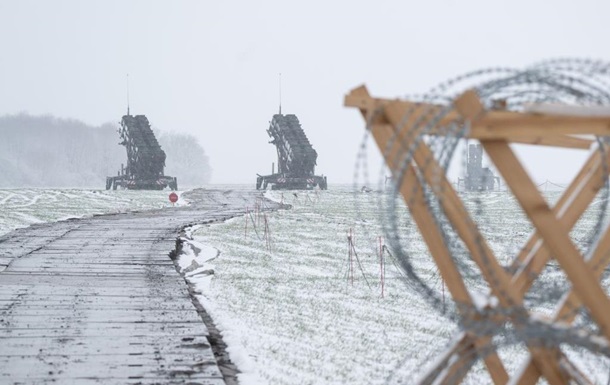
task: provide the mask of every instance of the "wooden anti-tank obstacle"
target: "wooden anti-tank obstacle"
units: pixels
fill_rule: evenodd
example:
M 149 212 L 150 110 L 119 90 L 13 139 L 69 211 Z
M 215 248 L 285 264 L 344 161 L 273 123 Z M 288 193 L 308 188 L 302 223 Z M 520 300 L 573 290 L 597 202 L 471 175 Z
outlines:
M 583 305 L 600 332 L 581 336 L 600 349 L 596 351 L 607 356 L 610 337 L 610 301 L 600 283 L 602 272 L 610 262 L 610 229 L 606 227 L 587 255 L 583 256 L 569 237 L 570 231 L 601 189 L 610 167 L 610 147 L 601 141 L 581 169 L 554 207 L 549 206 L 509 145 L 514 143 L 575 149 L 591 149 L 595 142 L 590 136 L 610 136 L 610 116 L 517 112 L 506 109 L 485 107 L 475 89 L 466 91 L 446 105 L 375 98 L 362 86 L 351 91 L 345 98 L 345 105 L 359 109 L 367 123 L 367 128 L 379 147 L 415 222 L 444 281 L 453 298 L 462 321 L 463 334 L 419 383 L 424 384 L 447 384 L 460 383 L 474 364 L 473 356 L 482 358 L 494 384 L 536 384 L 541 377 L 551 384 L 590 383 L 586 376 L 562 351 L 559 342 L 554 340 L 553 331 L 565 329 L 576 317 L 575 309 Z M 501 265 L 470 215 L 423 136 L 432 137 L 455 135 L 459 130 L 465 137 L 479 141 L 536 229 L 507 270 Z M 490 298 L 483 307 L 475 299 L 467 285 L 425 199 L 426 192 L 436 197 L 448 221 L 462 241 L 490 289 Z M 552 317 L 534 316 L 524 305 L 524 297 L 551 258 L 557 262 L 571 284 L 571 290 L 559 302 Z M 530 356 L 520 369 L 510 374 L 492 342 L 494 328 L 509 324 L 518 332 L 535 323 L 550 332 L 530 337 L 522 336 Z

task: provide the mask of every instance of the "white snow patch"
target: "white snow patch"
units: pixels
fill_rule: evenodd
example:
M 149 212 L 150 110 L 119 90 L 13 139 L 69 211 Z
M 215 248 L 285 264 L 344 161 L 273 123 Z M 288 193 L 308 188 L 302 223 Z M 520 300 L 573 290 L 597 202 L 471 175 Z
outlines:
M 93 190 L 71 189 L 0 189 L 0 235 L 7 233 L 18 228 L 26 227 L 32 224 L 79 218 L 100 214 L 118 213 L 170 207 L 167 191 Z
M 247 351 L 240 342 L 240 337 L 243 333 L 247 333 L 247 327 L 241 322 L 226 316 L 217 310 L 216 304 L 207 297 L 214 274 L 214 265 L 209 262 L 219 257 L 220 250 L 192 239 L 191 236 L 192 232 L 203 227 L 198 225 L 185 229 L 185 236 L 181 238 L 182 242 L 182 251 L 178 260 L 180 271 L 190 283 L 194 285 L 198 293 L 195 297 L 208 313 L 221 333 L 232 362 L 237 366 L 240 372 L 238 378 L 241 384 L 255 385 L 267 383 L 261 379 L 256 371 L 256 364 L 249 356 Z
M 221 333 L 231 360 L 238 368 L 240 372 L 238 376 L 239 383 L 245 385 L 259 385 L 268 384 L 260 376 L 256 370 L 257 366 L 256 363 L 250 355 L 247 349 L 243 346 L 241 336 L 250 332 L 248 328 L 242 321 L 227 316 L 218 310 L 216 303 L 205 296 L 207 287 L 205 285 L 201 295 L 196 295 L 197 300 L 203 306 L 214 321 L 217 328 Z

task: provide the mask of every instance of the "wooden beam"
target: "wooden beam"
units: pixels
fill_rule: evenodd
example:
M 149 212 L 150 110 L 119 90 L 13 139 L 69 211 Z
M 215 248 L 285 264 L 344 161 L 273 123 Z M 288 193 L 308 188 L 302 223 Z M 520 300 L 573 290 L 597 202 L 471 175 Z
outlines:
M 610 227 L 607 227 L 604 234 L 595 246 L 593 255 L 586 263 L 593 270 L 595 278 L 598 282 L 602 277 L 604 270 L 610 263 Z M 558 321 L 562 323 L 569 324 L 573 322 L 577 314 L 574 309 L 578 308 L 581 304 L 580 300 L 574 290 L 570 290 L 563 298 L 559 306 L 556 310 L 553 316 L 553 321 Z M 521 371 L 521 375 L 517 377 L 515 383 L 523 385 L 533 383 L 523 380 L 525 373 L 536 378 L 535 384 L 540 376 L 540 373 L 535 366 L 531 358 L 530 356 L 523 365 L 524 369 Z
M 413 158 L 421 172 L 423 177 L 438 196 L 448 218 L 455 227 L 458 234 L 464 241 L 474 260 L 477 264 L 500 302 L 505 306 L 521 306 L 521 301 L 516 301 L 502 289 L 509 287 L 509 276 L 498 263 L 493 253 L 478 230 L 476 225 L 470 216 L 442 169 L 425 143 L 421 142 L 413 152 Z M 388 104 L 385 109 L 386 116 L 390 122 L 398 127 L 397 132 L 402 129 L 400 125 L 403 111 L 398 104 Z M 402 137 L 398 139 L 403 143 L 404 149 L 413 147 L 413 142 Z
M 588 150 L 594 142 L 593 140 L 575 137 L 567 135 L 550 135 L 546 136 L 525 136 L 521 137 L 517 136 L 502 138 L 508 140 L 512 143 L 518 144 L 535 145 L 554 147 L 563 148 Z M 478 139 L 477 137 L 472 139 Z
M 457 268 L 434 219 L 426 206 L 423 188 L 418 181 L 415 169 L 412 165 L 408 166 L 404 175 L 398 175 L 400 163 L 396 162 L 395 154 L 391 152 L 385 154 L 387 164 L 392 171 L 395 179 L 403 177 L 399 189 L 423 237 L 436 264 L 452 295 L 459 305 L 473 306 L 470 295 Z M 393 129 L 389 126 L 377 125 L 373 127 L 372 134 L 378 144 L 382 145 L 393 136 Z
M 603 236 L 596 245 L 592 257 L 587 262 L 587 264 L 594 273 L 596 281 L 600 280 L 606 267 L 610 264 L 610 227 L 606 227 L 606 230 Z M 576 315 L 570 310 L 576 307 L 580 306 L 580 300 L 573 288 L 563 299 L 553 318 L 562 322 L 572 322 Z
M 371 105 L 375 108 L 377 113 L 382 110 L 385 116 L 381 121 L 390 123 L 396 127 L 395 140 L 401 142 L 402 151 L 413 148 L 413 158 L 426 182 L 439 197 L 447 216 L 460 236 L 464 241 L 472 255 L 503 307 L 507 308 L 512 307 L 517 308 L 522 305 L 522 296 L 507 284 L 508 278 L 479 233 L 460 200 L 427 146 L 422 142 L 417 146 L 413 146 L 423 127 L 429 128 L 431 119 L 425 117 L 424 110 L 429 116 L 436 115 L 444 107 L 415 105 L 410 102 L 369 100 L 361 93 L 358 100 L 352 95 L 351 99 L 346 96 L 346 105 L 358 106 L 364 114 L 371 117 Z M 557 360 L 550 356 L 553 351 L 528 346 L 534 358 L 536 365 L 551 384 L 565 384 L 567 380 L 559 369 Z M 460 122 L 465 111 L 469 114 L 477 113 L 476 119 L 471 119 L 474 125 L 489 116 L 483 109 L 467 112 L 468 105 L 456 107 L 456 111 L 451 111 L 438 121 L 437 127 L 446 124 Z M 389 155 L 393 153 L 396 160 L 400 155 L 399 146 L 395 149 L 386 151 Z M 527 133 L 513 134 L 531 142 L 531 135 Z M 424 117 L 414 121 L 410 115 L 418 115 Z M 378 145 L 381 149 L 385 148 L 386 141 Z M 492 376 L 494 370 L 488 368 Z M 577 146 L 584 146 L 581 141 Z
M 368 125 L 379 124 L 383 124 L 388 122 L 383 120 L 383 115 L 378 115 L 376 119 L 373 115 L 377 108 L 387 103 L 386 101 L 379 99 L 373 99 L 370 95 L 366 86 L 362 85 L 352 90 L 349 94 L 345 96 L 344 105 L 358 108 L 363 116 Z
M 429 373 L 428 375 L 416 383 L 419 385 L 452 385 L 459 384 L 481 356 L 481 350 L 486 348 L 481 346 L 478 350 L 474 342 L 478 339 L 471 335 L 466 334 L 455 346 L 449 348 L 445 355 Z M 500 382 L 494 376 L 495 372 L 487 368 L 495 384 L 506 384 L 508 377 Z M 492 338 L 487 338 L 490 342 Z
M 497 130 L 490 133 L 483 133 L 479 130 L 472 130 L 472 129 L 464 134 L 467 139 L 483 140 L 496 139 L 507 141 L 511 143 L 554 147 L 576 149 L 589 149 L 595 141 L 589 139 L 573 136 L 566 134 L 556 133 L 551 130 L 545 135 L 532 131 L 519 133 Z M 434 136 L 451 136 L 455 135 L 448 125 L 444 127 L 434 127 L 428 130 L 427 134 Z M 463 123 L 458 120 L 455 123 L 462 127 Z
M 575 148 L 584 148 L 590 140 L 575 138 L 575 140 L 566 138 L 559 140 L 549 139 L 549 137 L 563 137 L 567 135 L 599 135 L 606 136 L 610 135 L 610 117 L 565 116 L 535 113 L 527 113 L 499 110 L 501 111 L 486 111 L 483 115 L 472 121 L 471 129 L 467 136 L 472 139 L 488 140 L 499 139 L 515 142 L 528 141 L 529 144 L 536 144 Z M 344 106 L 354 107 L 371 112 L 389 103 L 394 103 L 403 112 L 399 114 L 403 116 L 409 111 L 416 109 L 426 110 L 438 114 L 445 106 L 428 103 L 416 103 L 408 101 L 376 98 L 372 98 L 364 86 L 360 86 L 351 91 L 344 99 Z M 462 116 L 470 116 L 461 114 L 456 110 L 451 110 L 444 115 L 428 133 L 432 135 L 446 135 L 451 124 L 463 122 Z
M 416 223 L 437 266 L 441 275 L 457 305 L 459 311 L 465 318 L 472 317 L 474 305 L 462 277 L 453 260 L 442 235 L 432 215 L 428 210 L 423 192 L 423 186 L 419 183 L 414 166 L 409 164 L 404 175 L 399 175 L 402 164 L 398 154 L 405 151 L 400 140 L 397 140 L 394 128 L 388 125 L 377 124 L 371 128 L 371 133 L 379 148 L 386 148 L 389 141 L 394 140 L 395 145 L 383 152 L 387 164 L 396 180 L 402 177 L 402 181 L 399 187 L 401 194 L 407 205 L 413 218 Z M 496 352 L 483 355 L 483 359 L 491 374 L 495 385 L 507 384 L 508 374 Z M 471 341 L 474 349 L 493 343 L 490 338 Z
M 463 117 L 471 122 L 471 137 L 481 139 L 499 139 L 499 133 L 505 137 L 522 136 L 540 136 L 545 137 L 550 135 L 610 135 L 610 117 L 600 117 L 564 116 L 506 111 L 486 111 L 480 102 L 475 90 L 468 90 L 459 97 L 455 99 L 453 104 L 457 112 Z
M 605 172 L 610 170 L 610 152 L 606 149 L 606 166 L 600 161 L 601 155 L 599 151 L 594 151 L 553 208 L 553 213 L 566 228 L 572 228 L 593 200 L 604 184 Z M 551 253 L 543 244 L 538 233 L 534 231 L 530 238 L 513 263 L 511 270 L 516 272 L 512 281 L 513 285 L 524 295 L 551 257 Z
M 483 141 L 482 145 L 526 213 L 542 238 L 567 275 L 580 299 L 587 307 L 606 338 L 610 338 L 610 314 L 607 310 L 610 306 L 610 302 L 604 291 L 596 281 L 592 270 L 586 264 L 580 253 L 569 237 L 568 228 L 559 222 L 547 204 L 506 142 L 500 141 Z
M 522 297 L 510 286 L 508 275 L 499 264 L 492 251 L 485 241 L 442 169 L 425 143 L 421 142 L 416 147 L 413 153 L 413 158 L 426 182 L 438 196 L 448 218 L 466 245 L 473 259 L 489 284 L 492 291 L 497 297 L 502 307 L 518 309 L 522 306 Z M 534 356 L 537 365 L 551 384 L 567 384 L 567 380 L 559 369 L 557 362 L 547 359 L 548 354 L 542 348 L 527 346 Z M 388 120 L 397 127 L 396 131 L 403 132 L 400 124 L 404 121 L 400 104 L 391 103 L 384 106 L 385 114 Z M 414 144 L 412 138 L 407 139 L 399 137 L 405 148 L 411 148 Z M 522 314 L 512 314 L 512 317 L 525 316 L 525 308 Z M 518 327 L 518 321 L 514 324 Z
M 603 185 L 603 180 L 605 176 L 602 171 L 606 169 L 600 162 L 600 152 L 596 151 L 590 157 L 555 206 L 553 213 L 559 218 L 563 218 L 566 226 L 572 227 L 588 206 Z M 534 269 L 524 274 L 522 269 L 513 279 L 513 283 L 520 289 L 522 297 L 533 280 L 530 273 L 539 274 L 550 256 L 548 249 L 542 247 L 539 234 L 535 232 L 520 253 L 515 262 L 522 264 L 525 260 L 533 264 Z M 457 111 L 467 119 L 474 121 L 486 117 L 486 112 L 475 91 L 470 90 L 458 97 L 454 104 Z M 606 151 L 607 155 L 606 162 L 610 161 L 610 151 Z
M 417 180 L 415 168 L 411 165 L 403 179 L 400 190 L 406 202 L 410 202 L 409 207 L 411 214 L 419 229 L 424 239 L 444 281 L 456 303 L 458 310 L 465 319 L 472 318 L 474 314 L 474 305 L 462 277 L 453 260 L 433 216 L 427 208 L 422 187 Z M 480 355 L 488 368 L 493 381 L 497 385 L 506 384 L 508 380 L 508 374 L 496 351 L 491 351 Z M 445 374 L 457 382 L 466 375 L 471 364 L 465 367 L 467 363 L 460 359 L 453 364 L 459 364 L 460 370 L 449 369 Z M 488 337 L 474 339 L 471 343 L 475 353 L 492 345 L 492 339 Z
M 610 135 L 610 119 L 606 118 L 584 118 L 548 116 L 527 116 L 527 114 L 515 113 L 522 117 L 513 121 L 506 121 L 489 117 L 483 118 L 473 125 L 471 131 L 470 135 L 479 139 L 495 139 L 500 136 L 504 137 L 521 136 L 545 136 L 552 132 L 555 135 L 593 135 L 606 136 Z M 490 115 L 495 114 L 491 111 Z
M 468 358 L 477 355 L 473 342 L 476 338 L 463 332 L 461 337 L 456 339 L 454 343 L 444 351 L 443 356 L 438 360 L 433 368 L 429 369 L 427 375 L 420 379 L 416 384 L 421 385 L 447 384 L 450 377 L 453 381 L 451 383 L 458 384 L 476 361 Z M 460 370 L 457 370 L 458 366 Z
M 521 374 L 521 381 L 525 384 L 535 384 L 541 372 L 546 377 L 549 382 L 554 383 L 558 381 L 567 381 L 563 375 L 566 372 L 559 369 L 558 359 L 562 355 L 558 349 L 537 349 L 533 350 L 530 348 L 532 360 L 535 370 L 524 370 Z M 485 118 L 486 112 L 475 91 L 467 91 L 455 100 L 454 105 L 456 109 L 464 118 L 474 122 Z M 510 171 L 511 167 L 515 169 L 517 173 L 521 174 L 521 182 L 528 180 L 533 187 L 533 191 L 530 189 L 526 195 L 521 200 L 517 197 L 521 204 L 524 198 L 531 199 L 537 196 L 542 201 L 537 204 L 547 204 L 531 181 L 505 141 L 493 142 L 494 143 L 499 143 L 513 155 L 514 159 L 508 159 L 504 157 L 505 162 L 510 160 L 510 165 L 502 163 L 502 171 L 499 167 L 498 169 L 504 177 L 506 172 Z M 505 179 L 515 195 L 514 190 L 515 186 L 520 186 L 513 178 Z M 482 141 L 483 147 L 487 150 L 487 141 Z M 527 215 L 532 219 L 532 212 L 525 210 Z M 519 293 L 520 299 L 525 293 Z M 577 177 L 577 181 L 582 174 L 582 172 Z

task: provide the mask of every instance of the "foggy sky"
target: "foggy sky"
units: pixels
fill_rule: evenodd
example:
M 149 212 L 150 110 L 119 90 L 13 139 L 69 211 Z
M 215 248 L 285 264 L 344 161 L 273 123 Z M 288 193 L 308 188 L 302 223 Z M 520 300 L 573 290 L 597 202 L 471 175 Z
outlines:
M 356 110 L 343 108 L 343 95 L 364 82 L 374 96 L 394 97 L 423 92 L 443 80 L 474 69 L 493 66 L 522 67 L 545 59 L 570 56 L 610 60 L 608 48 L 610 3 L 602 1 L 468 1 L 446 0 L 420 1 L 194 1 L 44 1 L 0 1 L 0 115 L 25 112 L 77 119 L 93 125 L 118 121 L 126 111 L 126 76 L 129 72 L 131 113 L 146 114 L 155 129 L 195 134 L 210 158 L 215 183 L 255 183 L 257 173 L 268 174 L 277 155 L 265 131 L 273 114 L 278 111 L 278 73 L 282 73 L 282 113 L 295 113 L 319 156 L 317 173 L 328 175 L 329 184 L 353 181 L 355 156 L 365 125 Z M 562 156 L 547 151 L 533 155 L 526 158 L 540 167 L 534 174 L 535 179 L 567 182 L 584 155 Z M 378 173 L 379 157 L 372 157 L 371 173 Z

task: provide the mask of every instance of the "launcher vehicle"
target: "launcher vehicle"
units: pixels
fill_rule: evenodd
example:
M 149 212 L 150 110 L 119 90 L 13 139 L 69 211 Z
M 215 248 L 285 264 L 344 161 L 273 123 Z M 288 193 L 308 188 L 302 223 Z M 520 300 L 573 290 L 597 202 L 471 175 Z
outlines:
M 118 187 L 137 190 L 161 190 L 168 186 L 173 190 L 177 190 L 177 178 L 164 175 L 166 155 L 160 146 L 145 115 L 133 116 L 129 114 L 122 117 L 118 134 L 123 141 L 119 144 L 125 146 L 127 151 L 127 165 L 124 169 L 123 164 L 117 176 L 107 177 L 106 182 L 106 189 L 116 190 Z
M 495 176 L 490 168 L 482 166 L 483 149 L 481 144 L 469 144 L 467 156 L 467 168 L 465 178 L 458 178 L 458 190 L 462 183 L 467 191 L 477 191 L 494 190 L 494 186 L 500 189 L 500 181 L 499 177 Z
M 318 187 L 323 190 L 327 189 L 327 177 L 314 175 L 317 158 L 317 153 L 313 148 L 305 134 L 296 116 L 292 114 L 283 115 L 281 113 L 274 115 L 267 132 L 272 139 L 270 143 L 276 146 L 278 157 L 278 172 L 272 169 L 272 174 L 264 176 L 258 175 L 256 189 L 266 189 L 269 184 L 273 190 L 286 189 L 304 190 Z

